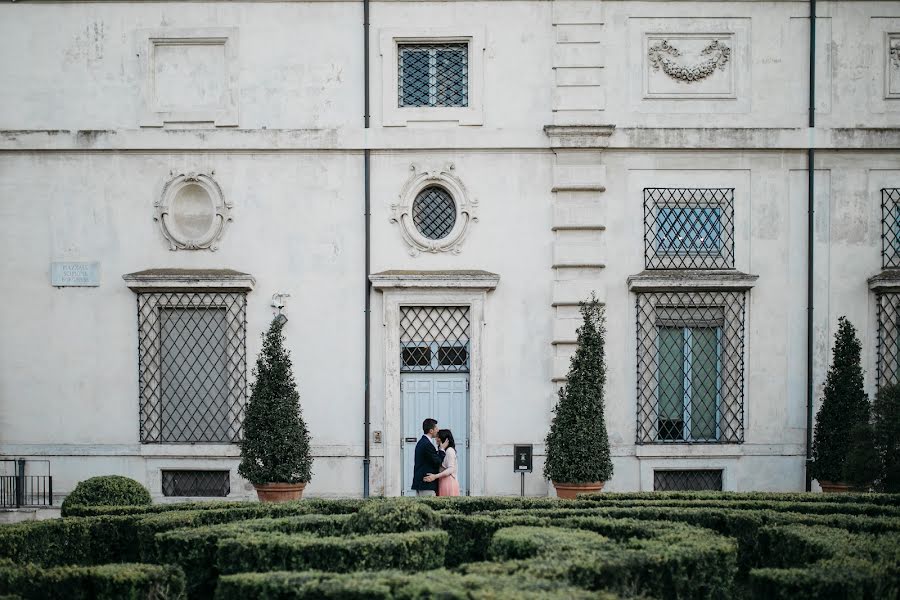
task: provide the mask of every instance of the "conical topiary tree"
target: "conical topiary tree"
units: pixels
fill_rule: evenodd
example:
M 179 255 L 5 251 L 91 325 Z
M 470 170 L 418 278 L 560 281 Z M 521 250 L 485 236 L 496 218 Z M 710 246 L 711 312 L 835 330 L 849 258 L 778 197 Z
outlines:
M 851 448 L 851 432 L 857 424 L 867 422 L 869 415 L 869 400 L 863 388 L 863 373 L 860 362 L 861 344 L 857 338 L 855 329 L 845 317 L 840 317 L 835 339 L 832 363 L 826 378 L 823 400 L 816 417 L 812 455 L 811 476 L 817 480 L 833 482 L 841 481 L 844 474 L 844 465 Z
M 544 467 L 544 476 L 554 482 L 579 484 L 606 481 L 612 477 L 613 469 L 604 415 L 605 355 L 605 324 L 603 307 L 592 293 L 591 298 L 579 306 L 584 322 L 577 332 L 578 347 L 571 361 L 566 384 L 560 391 L 550 429 L 545 441 L 547 457 Z
M 263 346 L 254 369 L 255 381 L 252 385 L 250 399 L 246 409 L 243 425 L 244 435 L 241 445 L 241 461 L 238 471 L 241 475 L 255 485 L 270 483 L 298 483 L 310 481 L 312 474 L 312 461 L 308 431 L 302 418 L 298 393 L 292 373 L 292 366 L 288 351 L 284 347 L 283 326 L 276 318 L 263 336 Z

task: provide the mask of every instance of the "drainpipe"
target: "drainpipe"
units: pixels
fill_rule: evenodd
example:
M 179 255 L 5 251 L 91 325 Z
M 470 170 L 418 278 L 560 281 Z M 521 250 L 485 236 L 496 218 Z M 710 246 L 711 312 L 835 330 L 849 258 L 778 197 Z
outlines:
M 368 140 L 367 135 L 364 139 L 367 146 L 364 150 L 364 235 L 365 257 L 365 292 L 364 325 L 364 447 L 363 470 L 363 497 L 368 498 L 370 494 L 369 486 L 370 460 L 370 346 L 371 339 L 370 330 L 371 297 L 370 266 L 371 249 L 370 244 L 370 150 L 368 146 Z M 364 84 L 364 128 L 368 130 L 370 117 L 369 112 L 370 107 L 369 86 L 369 0 L 363 0 Z
M 806 443 L 805 490 L 811 491 L 811 478 L 809 468 L 812 457 L 811 453 L 813 430 L 813 333 L 814 285 L 814 175 L 815 154 L 814 143 L 815 111 L 815 51 L 816 29 L 816 0 L 810 0 L 810 33 L 809 56 L 809 109 L 808 126 L 810 130 L 807 153 L 808 181 L 808 212 L 807 235 L 808 244 L 807 259 L 807 388 L 807 420 Z

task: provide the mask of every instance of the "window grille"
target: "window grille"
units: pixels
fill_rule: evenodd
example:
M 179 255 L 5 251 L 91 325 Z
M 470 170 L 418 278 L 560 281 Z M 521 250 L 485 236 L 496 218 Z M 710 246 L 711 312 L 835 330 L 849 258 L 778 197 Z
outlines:
M 722 475 L 723 470 L 654 470 L 654 491 L 722 491 L 723 487 Z
M 468 43 L 443 43 L 441 44 L 400 44 L 398 48 L 398 67 L 399 107 L 468 107 Z
M 456 205 L 451 195 L 445 189 L 435 186 L 431 186 L 422 190 L 413 201 L 412 214 L 414 225 L 421 235 L 432 240 L 442 239 L 451 233 L 456 222 Z
M 225 497 L 230 493 L 230 471 L 178 470 L 163 470 L 162 475 L 162 490 L 164 496 Z
M 645 269 L 719 269 L 734 268 L 734 243 L 733 188 L 644 188 L 644 217 Z
M 246 295 L 241 292 L 155 292 L 138 294 L 140 398 L 141 441 L 145 443 L 235 443 L 240 441 L 244 407 L 246 399 Z
M 469 372 L 469 307 L 401 306 L 400 314 L 401 344 L 401 370 L 405 372 Z
M 882 268 L 895 268 L 900 267 L 900 188 L 883 188 L 882 193 Z
M 744 292 L 710 292 L 658 292 L 637 294 L 637 443 L 738 443 L 743 441 L 744 335 Z
M 876 295 L 877 321 L 877 339 L 876 388 L 896 383 L 900 380 L 900 328 L 900 293 L 882 293 Z

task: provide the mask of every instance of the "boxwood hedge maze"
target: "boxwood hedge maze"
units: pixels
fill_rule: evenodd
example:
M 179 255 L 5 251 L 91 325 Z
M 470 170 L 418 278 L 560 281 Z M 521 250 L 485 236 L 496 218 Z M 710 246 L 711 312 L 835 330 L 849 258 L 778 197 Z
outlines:
M 70 506 L 66 518 L 0 526 L 0 598 L 194 599 L 243 600 L 252 599 L 346 598 L 387 599 L 438 598 L 522 599 L 535 598 L 665 599 L 688 598 L 820 599 L 824 598 L 893 599 L 900 597 L 900 495 L 729 494 L 697 493 L 605 494 L 571 500 L 506 498 L 327 500 L 310 499 L 284 504 L 232 503 L 227 502 L 111 507 Z

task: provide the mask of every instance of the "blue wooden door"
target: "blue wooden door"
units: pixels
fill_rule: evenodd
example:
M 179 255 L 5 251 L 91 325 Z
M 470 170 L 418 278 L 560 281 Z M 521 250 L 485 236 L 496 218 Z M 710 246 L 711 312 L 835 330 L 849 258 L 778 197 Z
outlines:
M 437 419 L 439 428 L 451 430 L 455 440 L 459 463 L 458 476 L 462 496 L 466 495 L 468 488 L 468 454 L 467 450 L 468 428 L 468 373 L 402 373 L 401 378 L 403 435 L 401 448 L 403 469 L 402 482 L 402 494 L 407 495 L 415 495 L 415 491 L 411 489 L 414 463 L 414 451 L 416 444 L 423 434 L 422 423 L 427 417 Z

